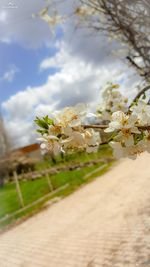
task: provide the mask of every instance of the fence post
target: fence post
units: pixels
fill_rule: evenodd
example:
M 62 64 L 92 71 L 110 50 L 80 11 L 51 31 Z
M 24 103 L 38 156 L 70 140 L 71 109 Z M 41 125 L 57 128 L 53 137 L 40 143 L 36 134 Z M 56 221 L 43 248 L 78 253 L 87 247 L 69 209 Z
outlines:
M 50 178 L 47 172 L 46 174 L 46 178 L 51 192 L 52 190 L 53 192 L 53 186 Z
M 21 207 L 24 207 L 24 203 L 21 191 L 19 183 L 18 178 L 16 171 L 13 172 L 14 180 L 16 185 L 16 189 L 18 196 Z

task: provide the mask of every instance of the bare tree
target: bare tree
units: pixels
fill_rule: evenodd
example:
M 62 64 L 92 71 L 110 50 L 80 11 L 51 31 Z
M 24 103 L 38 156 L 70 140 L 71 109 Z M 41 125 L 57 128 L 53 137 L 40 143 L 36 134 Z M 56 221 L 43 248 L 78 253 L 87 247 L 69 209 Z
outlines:
M 2 116 L 0 114 L 0 157 L 2 157 L 8 153 L 10 151 L 11 147 L 11 143 L 5 128 Z
M 127 60 L 136 68 L 140 75 L 144 77 L 148 82 L 150 79 L 150 1 L 148 0 L 98 0 L 79 0 L 80 4 L 75 10 L 75 14 L 79 16 L 82 20 L 82 26 L 87 27 L 97 32 L 102 32 L 106 35 L 108 35 L 116 39 L 116 37 L 123 43 L 127 44 L 128 50 Z

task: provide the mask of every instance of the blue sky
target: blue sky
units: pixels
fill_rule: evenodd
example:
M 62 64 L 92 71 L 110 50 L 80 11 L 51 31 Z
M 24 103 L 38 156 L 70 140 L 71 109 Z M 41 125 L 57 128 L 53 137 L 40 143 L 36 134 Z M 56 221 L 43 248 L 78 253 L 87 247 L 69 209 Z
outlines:
M 1 59 L 0 64 L 0 103 L 7 100 L 10 96 L 15 94 L 21 90 L 24 90 L 28 86 L 37 86 L 42 84 L 46 81 L 48 74 L 54 74 L 57 70 L 57 66 L 44 71 L 39 71 L 39 66 L 43 58 L 55 56 L 58 48 L 54 47 L 49 48 L 45 46 L 35 49 L 31 49 L 23 47 L 19 44 L 15 43 L 9 44 L 0 43 L 0 55 Z M 3 78 L 7 72 L 11 72 L 11 69 L 13 69 L 16 68 L 16 70 L 11 80 L 7 79 L 8 78 Z
M 94 109 L 99 102 L 100 98 L 100 89 L 109 81 L 121 83 L 124 91 L 127 93 L 126 88 L 131 89 L 137 82 L 137 77 L 134 71 L 129 70 L 129 68 L 121 58 L 114 57 L 111 53 L 113 48 L 116 47 L 118 53 L 118 46 L 111 44 L 104 36 L 89 37 L 88 39 L 74 31 L 74 22 L 69 20 L 58 27 L 56 36 L 53 36 L 48 25 L 39 18 L 32 19 L 32 13 L 37 14 L 45 6 L 46 0 L 32 0 L 28 1 L 20 0 L 13 0 L 17 8 L 11 9 L 6 7 L 8 0 L 0 0 L 0 55 L 1 59 L 0 64 L 0 106 L 4 119 L 5 125 L 14 146 L 23 146 L 36 141 L 35 128 L 33 121 L 36 115 L 46 115 L 65 106 L 74 105 L 80 102 L 84 102 L 89 104 Z M 61 12 L 68 10 L 71 0 L 66 0 L 62 6 Z M 128 90 L 129 95 L 135 92 Z

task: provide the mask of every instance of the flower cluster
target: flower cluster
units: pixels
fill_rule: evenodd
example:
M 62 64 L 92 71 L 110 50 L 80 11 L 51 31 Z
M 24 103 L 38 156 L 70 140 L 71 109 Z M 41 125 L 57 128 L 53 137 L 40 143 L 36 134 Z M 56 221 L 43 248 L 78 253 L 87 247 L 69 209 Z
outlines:
M 117 84 L 108 83 L 104 88 L 102 91 L 102 96 L 101 94 L 102 99 L 102 103 L 100 105 L 97 110 L 98 117 L 103 121 L 107 121 L 111 120 L 111 116 L 113 112 L 117 111 L 121 110 L 119 111 L 127 112 L 128 108 L 127 103 L 128 103 L 128 99 L 123 96 L 119 91 L 119 85 Z
M 112 115 L 112 120 L 109 124 L 108 128 L 105 131 L 105 132 L 114 134 L 109 144 L 113 149 L 114 155 L 116 158 L 127 157 L 134 159 L 138 156 L 137 155 L 145 151 L 149 152 L 150 144 L 150 137 L 149 132 L 142 127 L 143 126 L 148 126 L 147 122 L 143 123 L 142 122 L 141 120 L 142 116 L 148 116 L 147 112 L 146 115 L 142 112 L 142 110 L 136 114 L 136 110 L 138 109 L 138 104 L 137 104 L 129 110 L 129 111 L 128 115 L 121 111 L 114 112 Z M 147 107 L 146 103 L 145 105 L 145 109 Z M 150 117 L 147 117 L 149 121 Z
M 53 119 L 49 119 L 46 115 L 42 120 L 37 117 L 36 122 L 43 130 L 38 130 L 42 135 L 42 137 L 38 139 L 41 143 L 41 148 L 43 151 L 47 151 L 56 155 L 62 152 L 64 153 L 69 151 L 71 152 L 77 150 L 81 150 L 81 151 L 85 150 L 87 153 L 96 152 L 98 148 L 101 141 L 99 132 L 95 132 L 92 128 L 86 129 L 84 128 L 83 123 L 84 119 L 87 114 L 87 106 L 83 104 L 79 104 L 74 107 L 66 107 L 61 111 L 53 113 Z
M 90 115 L 87 111 L 87 106 L 84 104 L 79 104 L 74 107 L 67 107 L 60 111 L 58 111 L 53 114 L 51 119 L 47 116 L 42 119 L 38 118 L 35 121 L 40 128 L 38 131 L 42 136 L 38 139 L 41 143 L 41 148 L 43 151 L 47 151 L 56 155 L 62 152 L 72 152 L 77 150 L 84 151 L 88 153 L 97 151 L 101 142 L 102 137 L 100 136 L 99 129 L 104 129 L 104 133 L 108 139 L 108 143 L 112 147 L 115 158 L 128 157 L 134 159 L 140 154 L 145 151 L 150 152 L 150 106 L 144 97 L 137 100 L 129 107 L 127 106 L 128 100 L 118 91 L 119 85 L 108 84 L 104 89 L 102 93 L 103 100 L 103 104 L 94 115 L 97 119 L 108 123 L 93 125 L 85 125 L 85 120 Z

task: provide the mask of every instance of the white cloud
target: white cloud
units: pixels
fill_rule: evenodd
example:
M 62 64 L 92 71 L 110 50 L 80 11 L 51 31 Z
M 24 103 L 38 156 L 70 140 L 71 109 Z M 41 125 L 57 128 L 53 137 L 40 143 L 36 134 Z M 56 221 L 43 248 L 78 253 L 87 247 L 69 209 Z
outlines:
M 0 13 L 0 21 L 1 23 L 5 23 L 7 19 L 7 14 L 3 9 Z
M 4 38 L 6 37 L 2 38 L 1 39 L 0 41 L 3 43 L 7 44 L 11 44 L 11 40 L 8 38 Z
M 41 62 L 40 67 L 43 70 L 49 67 L 56 66 L 60 68 L 59 72 L 52 76 L 49 76 L 46 83 L 38 87 L 29 87 L 25 90 L 20 92 L 13 96 L 1 105 L 7 114 L 6 121 L 7 119 L 7 127 L 16 145 L 25 145 L 32 141 L 36 141 L 35 138 L 34 125 L 33 121 L 35 116 L 50 114 L 56 109 L 60 109 L 67 105 L 73 105 L 80 102 L 84 102 L 88 103 L 94 107 L 98 101 L 100 89 L 107 81 L 121 82 L 125 91 L 126 84 L 132 88 L 132 84 L 136 82 L 136 78 L 131 81 L 133 82 L 127 84 L 127 75 L 131 73 L 125 65 L 119 61 L 113 62 L 106 67 L 92 63 L 88 63 L 78 56 L 71 54 L 66 44 L 62 44 L 61 50 L 52 58 L 45 59 Z M 134 73 L 132 73 L 132 74 L 134 78 Z
M 46 1 L 42 0 L 29 0 L 31 1 L 17 0 L 13 2 L 15 3 L 17 8 L 9 8 L 8 3 L 10 1 L 4 0 L 0 0 L 0 21 L 2 25 L 1 24 L 0 31 L 0 41 L 4 43 L 4 40 L 9 40 L 9 42 L 16 42 L 22 45 L 22 46 L 26 46 L 32 48 L 36 48 L 44 44 L 48 44 L 49 43 L 53 44 L 54 41 L 51 34 L 49 30 L 49 26 L 39 18 L 35 18 L 35 19 L 32 18 L 32 14 L 37 14 L 46 5 Z
M 6 124 L 6 131 L 7 129 L 11 142 L 12 140 L 12 145 L 15 147 L 21 147 L 25 145 L 27 145 L 33 142 L 34 142 L 35 136 L 35 130 L 31 122 L 29 121 L 23 121 L 16 118 L 17 119 L 12 118 L 14 119 L 8 121 Z
M 0 79 L 0 81 L 4 81 L 11 82 L 14 80 L 15 76 L 19 71 L 19 69 L 14 65 L 10 65 L 12 66 L 9 66 L 7 71 L 4 73 Z

